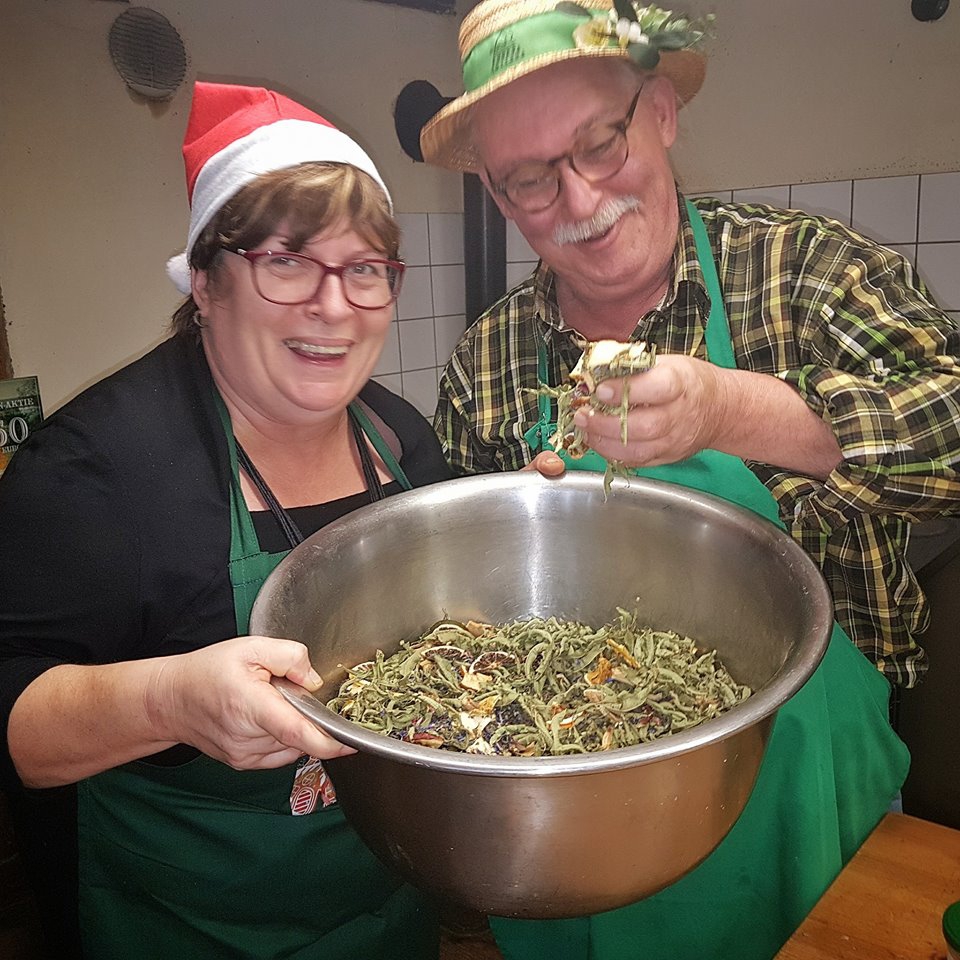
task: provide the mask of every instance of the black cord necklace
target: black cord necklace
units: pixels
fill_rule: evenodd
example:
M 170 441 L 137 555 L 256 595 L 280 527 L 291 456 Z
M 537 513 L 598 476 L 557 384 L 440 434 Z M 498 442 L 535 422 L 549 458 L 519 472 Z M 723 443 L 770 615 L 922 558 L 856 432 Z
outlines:
M 277 500 L 264 479 L 239 442 L 236 443 L 238 465 L 248 476 L 277 522 L 284 536 L 292 548 L 303 542 L 304 536 L 286 510 Z M 386 498 L 384 489 L 371 455 L 362 428 L 352 412 L 348 409 L 353 438 L 359 454 L 366 489 L 369 493 L 372 502 Z

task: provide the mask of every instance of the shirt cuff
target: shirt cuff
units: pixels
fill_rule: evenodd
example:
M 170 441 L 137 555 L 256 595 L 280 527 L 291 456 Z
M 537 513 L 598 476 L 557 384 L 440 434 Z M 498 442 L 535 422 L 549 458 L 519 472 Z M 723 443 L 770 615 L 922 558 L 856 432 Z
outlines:
M 784 522 L 796 529 L 817 530 L 826 535 L 864 513 L 875 514 L 892 512 L 908 515 L 913 507 L 929 496 L 922 472 L 915 468 L 924 461 L 899 436 L 896 414 L 883 387 L 862 377 L 823 367 L 806 366 L 780 374 L 780 378 L 798 390 L 810 409 L 829 424 L 841 449 L 842 459 L 834 471 L 823 481 L 811 481 L 791 503 L 781 502 Z M 905 486 L 896 482 L 901 475 L 909 478 Z M 908 475 L 904 469 L 909 463 L 915 465 Z

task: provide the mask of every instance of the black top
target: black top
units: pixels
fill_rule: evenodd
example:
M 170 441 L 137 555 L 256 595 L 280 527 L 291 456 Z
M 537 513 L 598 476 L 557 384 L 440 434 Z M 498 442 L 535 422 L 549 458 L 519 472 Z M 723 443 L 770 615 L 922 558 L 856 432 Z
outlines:
M 58 663 L 106 663 L 187 652 L 237 635 L 228 565 L 230 540 L 228 447 L 214 402 L 215 388 L 201 348 L 189 336 L 178 336 L 164 342 L 144 357 L 92 387 L 50 417 L 15 454 L 0 482 L 0 784 L 8 793 L 27 865 L 54 899 L 75 899 L 76 846 L 73 789 L 23 790 L 9 759 L 6 734 L 10 709 L 28 683 Z M 414 487 L 446 479 L 450 474 L 431 427 L 411 405 L 373 381 L 365 385 L 359 399 L 397 435 L 401 466 Z M 367 503 L 367 493 L 290 512 L 305 535 Z M 273 553 L 288 547 L 272 514 L 254 513 L 255 527 L 263 549 Z M 398 483 L 385 485 L 387 495 L 400 491 Z

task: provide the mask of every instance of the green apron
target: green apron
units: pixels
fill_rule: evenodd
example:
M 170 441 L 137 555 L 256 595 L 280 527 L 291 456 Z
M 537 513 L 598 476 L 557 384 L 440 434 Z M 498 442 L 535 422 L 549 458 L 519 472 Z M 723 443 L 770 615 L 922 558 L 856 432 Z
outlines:
M 905 778 L 909 762 L 908 752 L 888 723 L 889 684 L 836 625 L 823 663 L 804 687 L 779 710 L 753 793 L 739 819 L 714 852 L 697 868 L 666 889 L 636 904 L 590 917 L 561 921 L 490 920 L 506 960 L 770 960 L 885 813 Z M 750 509 L 782 527 L 773 496 L 739 458 L 708 449 L 683 462 L 634 472 L 717 495 Z M 720 286 L 706 233 L 697 210 L 688 204 L 711 305 L 705 336 L 710 361 L 724 367 L 736 367 Z M 534 450 L 547 449 L 546 439 L 554 433 L 549 398 L 542 397 L 540 422 L 526 434 Z M 582 460 L 566 460 L 569 469 L 604 470 L 605 461 L 591 450 Z M 540 376 L 546 382 L 546 354 L 541 343 Z
M 292 816 L 289 801 L 296 765 L 264 771 L 237 771 L 203 754 L 181 766 L 167 767 L 136 761 L 93 777 L 79 784 L 80 920 L 85 953 L 92 960 L 115 958 L 206 960 L 283 957 L 289 960 L 393 960 L 401 942 L 403 956 L 423 960 L 438 957 L 438 929 L 434 904 L 385 869 L 348 826 L 337 804 L 300 816 Z M 230 572 L 238 634 L 247 632 L 252 604 L 262 583 L 287 552 L 262 553 L 239 484 L 236 444 L 220 397 L 216 397 L 228 440 L 232 467 Z M 399 483 L 409 490 L 409 481 L 364 413 L 354 405 L 351 410 Z

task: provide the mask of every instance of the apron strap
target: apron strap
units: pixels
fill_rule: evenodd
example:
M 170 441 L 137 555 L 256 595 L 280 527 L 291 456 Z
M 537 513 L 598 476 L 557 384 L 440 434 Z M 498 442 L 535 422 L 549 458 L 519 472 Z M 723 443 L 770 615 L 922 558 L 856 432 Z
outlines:
M 385 495 L 380 478 L 367 444 L 362 428 L 351 412 L 349 418 L 354 443 L 359 455 L 365 486 L 369 492 L 371 501 L 378 501 L 384 499 Z
M 540 384 L 547 384 L 549 375 L 545 341 L 542 332 L 538 331 L 537 347 L 538 351 L 538 379 Z M 538 398 L 538 405 L 541 423 L 550 423 L 552 416 L 552 407 L 551 398 L 545 394 L 541 393 Z M 541 450 L 545 448 L 541 444 Z
M 214 387 L 214 399 L 228 445 L 231 478 L 230 489 L 231 543 L 231 561 L 254 556 L 261 552 L 251 515 L 243 499 L 238 480 L 238 451 L 230 417 L 219 391 Z
M 717 270 L 712 251 L 703 221 L 695 206 L 687 199 L 686 207 L 693 232 L 697 254 L 710 302 L 710 309 L 705 330 L 705 337 L 709 361 L 718 366 L 729 369 L 737 368 Z
M 393 477 L 403 490 L 408 491 L 413 488 L 411 484 L 389 446 L 361 407 L 359 403 L 354 402 L 349 405 L 350 415 L 361 427 L 372 445 Z

